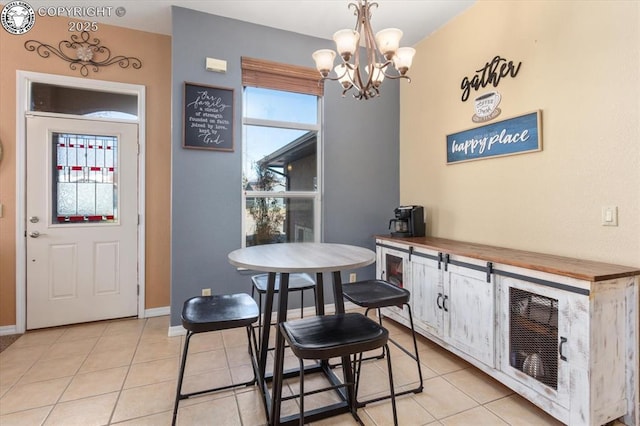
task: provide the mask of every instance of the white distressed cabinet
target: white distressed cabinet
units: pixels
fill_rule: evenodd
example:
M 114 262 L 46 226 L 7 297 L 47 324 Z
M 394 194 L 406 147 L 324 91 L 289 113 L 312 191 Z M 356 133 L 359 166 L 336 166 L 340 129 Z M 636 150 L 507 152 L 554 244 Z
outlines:
M 520 394 L 562 422 L 572 425 L 601 425 L 620 417 L 625 424 L 639 426 L 639 327 L 640 269 L 429 237 L 402 239 L 379 235 L 376 240 L 378 259 L 378 277 L 403 286 L 411 291 L 411 304 L 416 329 L 421 334 L 466 360 Z M 407 312 L 396 308 L 385 309 L 383 314 L 408 326 Z

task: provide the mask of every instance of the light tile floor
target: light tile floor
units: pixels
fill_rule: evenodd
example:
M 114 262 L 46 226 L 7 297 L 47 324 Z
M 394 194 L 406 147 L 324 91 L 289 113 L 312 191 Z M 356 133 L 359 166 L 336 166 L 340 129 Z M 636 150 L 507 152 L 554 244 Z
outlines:
M 28 332 L 0 354 L 0 426 L 18 425 L 170 425 L 183 337 L 167 337 L 169 317 L 157 317 L 146 319 L 129 319 L 94 323 Z M 423 393 L 403 396 L 398 399 L 399 425 L 557 425 L 561 424 L 536 407 L 466 362 L 421 337 L 419 349 L 425 382 Z M 196 335 L 192 340 L 184 385 L 186 391 L 251 379 L 251 370 L 248 359 L 244 329 Z M 252 386 L 181 401 L 178 419 L 178 425 L 233 425 L 254 426 L 265 424 L 264 413 L 257 389 Z M 387 391 L 388 385 L 384 360 L 366 362 L 360 397 Z M 397 388 L 415 385 L 417 381 L 415 362 L 399 351 L 392 350 L 394 376 Z M 369 405 L 358 412 L 366 426 L 392 424 L 391 405 L 388 401 Z M 410 337 L 407 329 L 387 320 L 386 325 L 395 339 L 409 345 Z M 336 426 L 357 424 L 350 415 L 346 414 L 313 424 Z M 318 394 L 304 400 L 307 408 L 330 401 L 334 396 L 330 394 Z M 297 402 L 293 400 L 284 403 L 283 414 L 297 413 Z M 322 385 L 321 380 L 310 375 L 306 383 L 306 389 Z M 297 380 L 287 381 L 286 393 L 297 392 Z M 297 366 L 297 360 L 289 356 L 286 366 Z

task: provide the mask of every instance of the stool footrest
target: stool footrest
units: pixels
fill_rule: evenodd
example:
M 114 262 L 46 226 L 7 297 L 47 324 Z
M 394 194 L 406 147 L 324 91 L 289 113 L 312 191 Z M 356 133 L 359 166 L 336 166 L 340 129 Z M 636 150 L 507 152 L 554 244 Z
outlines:
M 304 394 L 297 394 L 284 397 L 281 397 L 281 401 L 284 401 L 298 398 L 301 396 L 308 396 L 341 388 L 345 388 L 354 384 L 355 383 L 344 383 L 332 386 L 328 386 L 320 389 L 316 389 L 312 391 L 304 392 Z
M 374 403 L 385 400 L 390 399 L 392 396 L 388 394 L 383 396 L 369 399 L 365 401 L 356 401 L 357 408 L 362 408 L 369 404 Z M 395 397 L 401 396 L 409 394 L 417 394 L 423 392 L 423 386 L 419 386 L 421 387 L 416 388 L 395 393 Z
M 210 389 L 193 392 L 185 394 L 179 394 L 177 399 L 182 400 L 187 399 L 191 397 L 201 395 L 225 390 L 245 386 L 250 386 L 254 385 L 258 380 L 254 379 L 253 380 L 246 382 L 228 385 Z

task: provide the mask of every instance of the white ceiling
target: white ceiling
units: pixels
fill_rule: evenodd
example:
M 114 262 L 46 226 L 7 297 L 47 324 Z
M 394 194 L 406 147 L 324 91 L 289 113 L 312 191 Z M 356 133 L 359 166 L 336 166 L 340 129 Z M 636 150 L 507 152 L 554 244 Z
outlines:
M 97 7 L 101 6 L 113 8 L 110 17 L 100 18 L 81 18 L 89 21 L 93 20 L 103 23 L 163 34 L 171 34 L 171 6 L 175 5 L 204 12 L 323 38 L 330 39 L 333 33 L 339 29 L 355 27 L 355 18 L 347 6 L 350 0 L 142 0 L 31 0 L 27 2 L 36 10 L 41 7 L 79 7 L 86 6 Z M 372 24 L 374 32 L 384 28 L 393 27 L 400 28 L 405 33 L 400 45 L 412 46 L 432 33 L 458 14 L 473 4 L 475 0 L 378 0 L 379 8 L 372 8 Z M 126 13 L 121 17 L 115 16 L 114 10 L 118 7 L 125 7 Z

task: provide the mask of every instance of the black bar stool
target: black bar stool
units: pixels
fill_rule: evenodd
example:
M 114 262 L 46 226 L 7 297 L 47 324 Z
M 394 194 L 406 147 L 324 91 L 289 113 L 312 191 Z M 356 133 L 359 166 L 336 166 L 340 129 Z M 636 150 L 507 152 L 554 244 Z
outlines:
M 252 324 L 258 320 L 259 314 L 258 306 L 253 298 L 246 293 L 225 295 L 201 296 L 191 298 L 184 302 L 182 313 L 182 324 L 187 332 L 180 368 L 173 414 L 172 425 L 176 423 L 179 401 L 194 396 L 241 386 L 248 386 L 256 383 L 257 366 L 254 355 L 258 349 Z M 235 328 L 246 327 L 249 349 L 253 370 L 253 379 L 247 382 L 229 385 L 183 394 L 181 392 L 190 339 L 194 334 Z
M 353 399 L 349 401 L 349 408 L 354 419 L 362 424 L 361 420 L 357 414 L 357 389 L 355 385 L 358 381 L 348 363 L 343 365 L 344 383 L 305 393 L 304 388 L 304 359 L 321 360 L 328 360 L 335 357 L 346 357 L 350 359 L 351 355 L 359 354 L 359 358 L 357 371 L 359 372 L 362 359 L 362 353 L 373 349 L 384 348 L 389 353 L 387 343 L 389 335 L 387 330 L 374 321 L 359 313 L 347 313 L 342 314 L 318 316 L 285 322 L 280 324 L 280 330 L 292 351 L 299 358 L 300 372 L 300 394 L 281 398 L 278 404 L 282 401 L 300 397 L 300 425 L 304 425 L 304 396 L 340 388 L 349 388 Z M 392 371 L 391 358 L 387 356 L 390 392 L 392 403 L 394 425 L 397 425 L 397 414 Z
M 304 290 L 313 290 L 314 306 L 317 306 L 316 282 L 306 273 L 294 273 L 289 275 L 289 284 L 288 289 L 289 293 L 297 291 L 300 292 L 300 314 L 303 318 L 304 298 Z M 252 288 L 252 297 L 255 297 L 255 293 L 257 290 L 259 297 L 258 301 L 260 313 L 262 311 L 262 304 L 263 298 L 267 291 L 268 279 L 268 274 L 259 274 L 251 277 L 253 285 Z M 261 334 L 262 322 L 262 316 L 260 316 L 258 320 L 259 335 L 258 336 L 258 345 L 261 346 L 262 332 Z M 275 288 L 275 294 L 279 293 L 280 285 L 280 274 L 276 275 Z M 316 315 L 318 313 L 316 307 Z
M 361 307 L 366 308 L 365 317 L 371 309 L 377 309 L 379 323 L 382 327 L 382 317 L 380 309 L 384 307 L 400 306 L 405 305 L 408 309 L 409 317 L 413 341 L 414 354 L 389 337 L 389 341 L 409 356 L 416 361 L 419 379 L 419 384 L 416 388 L 397 393 L 396 396 L 404 395 L 410 393 L 420 393 L 423 389 L 423 379 L 417 346 L 416 335 L 413 322 L 411 308 L 409 304 L 410 294 L 408 290 L 394 285 L 384 280 L 365 280 L 343 285 L 343 294 L 344 298 Z M 360 407 L 372 402 L 378 401 L 391 397 L 388 395 L 357 403 Z M 389 351 L 384 349 L 381 355 L 373 358 L 382 358 Z M 356 382 L 356 390 L 358 385 Z

